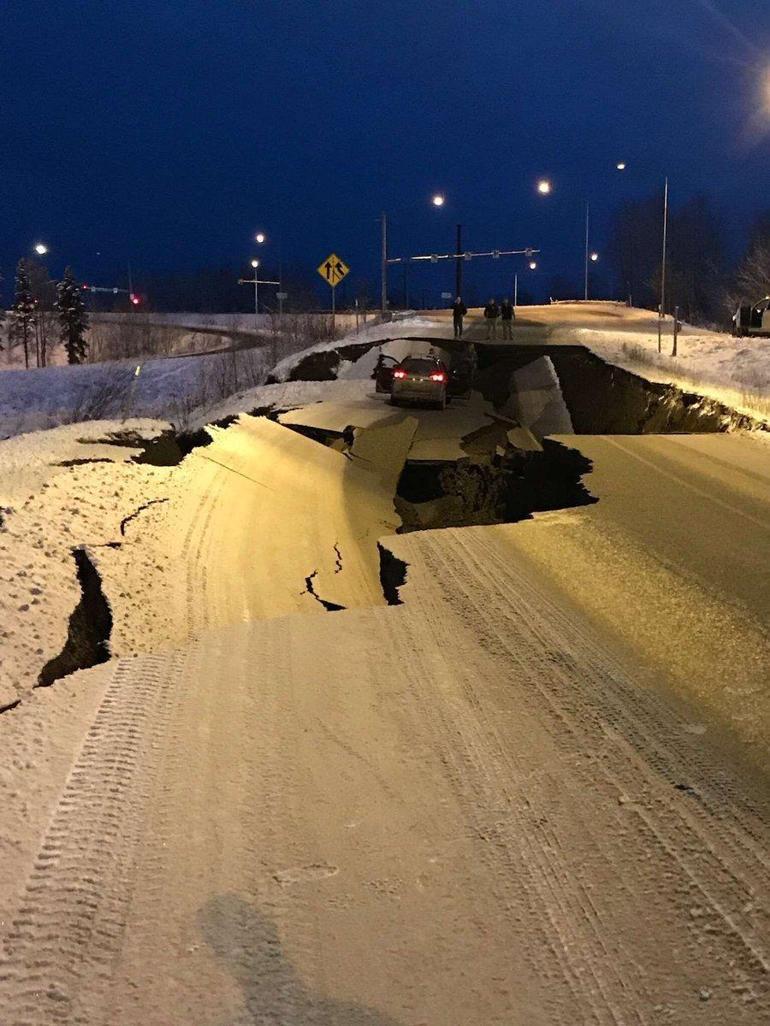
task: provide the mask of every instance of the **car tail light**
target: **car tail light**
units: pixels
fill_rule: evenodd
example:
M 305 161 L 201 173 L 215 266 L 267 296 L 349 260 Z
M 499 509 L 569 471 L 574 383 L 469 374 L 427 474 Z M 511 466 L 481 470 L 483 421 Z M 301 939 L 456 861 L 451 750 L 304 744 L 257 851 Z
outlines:
M 406 371 L 400 369 L 395 369 L 392 377 L 402 379 L 407 377 Z
M 446 381 L 446 375 L 442 372 L 438 372 L 434 373 L 431 373 L 429 377 L 431 381 L 444 382 Z

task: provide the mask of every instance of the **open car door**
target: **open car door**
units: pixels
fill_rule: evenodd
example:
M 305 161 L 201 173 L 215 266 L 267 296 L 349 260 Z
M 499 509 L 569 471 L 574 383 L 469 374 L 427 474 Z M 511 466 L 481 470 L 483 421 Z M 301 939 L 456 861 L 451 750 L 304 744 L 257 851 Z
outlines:
M 390 394 L 392 390 L 393 376 L 393 371 L 399 362 L 393 357 L 381 354 L 378 358 L 378 361 L 372 376 L 375 378 L 376 392 Z

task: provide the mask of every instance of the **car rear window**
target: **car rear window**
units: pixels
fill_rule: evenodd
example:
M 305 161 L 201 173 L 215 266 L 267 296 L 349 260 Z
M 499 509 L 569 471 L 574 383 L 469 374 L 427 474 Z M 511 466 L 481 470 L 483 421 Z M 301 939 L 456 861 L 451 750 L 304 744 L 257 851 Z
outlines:
M 428 359 L 412 358 L 408 358 L 403 361 L 402 366 L 405 370 L 414 373 L 421 373 L 430 374 L 438 369 L 437 364 L 433 361 Z

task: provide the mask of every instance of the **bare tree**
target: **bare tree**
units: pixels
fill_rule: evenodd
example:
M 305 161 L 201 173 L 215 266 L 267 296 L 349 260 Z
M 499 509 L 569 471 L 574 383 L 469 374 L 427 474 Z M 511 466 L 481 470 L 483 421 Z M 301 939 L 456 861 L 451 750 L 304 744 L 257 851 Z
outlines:
M 770 293 L 770 210 L 758 215 L 753 227 L 747 251 L 725 293 L 725 306 L 731 314 L 740 303 L 748 301 L 752 303 Z

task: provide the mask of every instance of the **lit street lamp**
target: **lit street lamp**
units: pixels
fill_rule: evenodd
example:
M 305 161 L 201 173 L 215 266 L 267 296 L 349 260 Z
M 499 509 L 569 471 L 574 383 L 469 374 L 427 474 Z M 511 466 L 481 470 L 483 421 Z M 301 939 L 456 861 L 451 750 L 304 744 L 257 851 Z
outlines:
M 255 235 L 255 240 L 257 243 L 262 244 L 266 241 L 266 237 L 264 233 L 260 232 Z
M 549 195 L 552 191 L 552 185 L 550 181 L 546 179 L 540 179 L 537 184 L 537 190 L 539 194 L 544 195 Z
M 592 252 L 590 255 L 590 260 L 593 262 L 597 262 L 599 259 L 599 254 L 596 252 Z
M 48 248 L 45 244 L 41 243 L 37 243 L 34 247 L 34 251 L 40 256 L 45 256 L 48 252 Z
M 387 311 L 387 284 L 388 250 L 387 234 L 388 230 L 388 216 L 386 212 L 382 212 L 380 220 L 381 225 L 381 312 L 384 316 Z M 431 203 L 434 207 L 439 208 L 445 204 L 446 200 L 445 195 L 441 193 L 435 193 L 431 199 Z
M 256 259 L 251 259 L 251 266 L 254 270 L 255 301 L 255 318 L 258 318 L 258 277 L 257 270 L 259 266 L 259 261 Z

